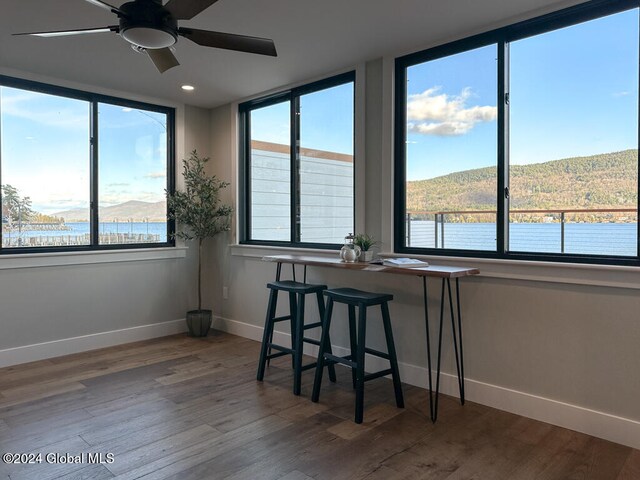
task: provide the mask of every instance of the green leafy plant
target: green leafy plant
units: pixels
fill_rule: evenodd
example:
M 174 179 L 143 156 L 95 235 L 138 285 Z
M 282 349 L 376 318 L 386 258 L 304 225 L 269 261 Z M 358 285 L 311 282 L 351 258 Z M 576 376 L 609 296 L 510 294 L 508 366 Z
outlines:
M 362 251 L 367 251 L 378 243 L 374 238 L 367 234 L 357 234 L 354 238 L 354 244 L 360 247 Z
M 185 186 L 184 191 L 177 191 L 172 194 L 166 192 L 169 215 L 169 219 L 174 219 L 177 223 L 176 237 L 186 240 L 198 240 L 198 310 L 202 310 L 202 246 L 205 239 L 213 237 L 222 232 L 230 230 L 232 206 L 220 203 L 220 191 L 227 187 L 230 183 L 219 180 L 215 175 L 209 177 L 205 170 L 205 166 L 209 159 L 199 157 L 195 149 L 188 159 L 183 160 L 183 175 Z

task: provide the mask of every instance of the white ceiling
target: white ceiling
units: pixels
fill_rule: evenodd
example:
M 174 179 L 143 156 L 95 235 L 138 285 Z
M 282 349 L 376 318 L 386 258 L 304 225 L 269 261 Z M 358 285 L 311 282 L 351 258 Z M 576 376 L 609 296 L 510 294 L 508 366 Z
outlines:
M 2 0 L 2 14 L 0 18 L 0 66 L 49 77 L 206 107 L 213 107 L 285 85 L 301 82 L 325 74 L 348 68 L 360 62 L 387 55 L 398 55 L 421 49 L 439 42 L 500 25 L 510 20 L 523 18 L 581 1 L 577 0 L 392 0 L 221 0 L 190 21 L 180 22 L 184 26 L 271 38 L 275 41 L 279 56 L 275 58 L 201 47 L 183 38 L 176 44 L 176 53 L 181 65 L 161 75 L 146 57 L 133 51 L 125 41 L 114 33 L 55 38 L 15 37 L 10 33 L 94 27 L 117 24 L 116 16 L 83 0 Z M 196 92 L 185 93 L 178 87 L 186 83 L 194 85 Z M 121 5 L 123 0 L 112 0 L 113 5 Z

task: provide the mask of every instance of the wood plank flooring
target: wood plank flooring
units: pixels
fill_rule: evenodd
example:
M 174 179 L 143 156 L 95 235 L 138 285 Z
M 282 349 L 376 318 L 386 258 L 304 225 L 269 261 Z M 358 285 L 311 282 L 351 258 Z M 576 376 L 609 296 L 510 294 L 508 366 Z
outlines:
M 304 372 L 302 396 L 293 396 L 290 359 L 274 359 L 262 383 L 255 380 L 259 343 L 216 331 L 204 340 L 178 335 L 0 369 L 0 452 L 85 455 L 80 463 L 46 462 L 23 465 L 0 463 L 0 479 L 136 479 L 215 480 L 404 479 L 569 479 L 640 480 L 640 451 L 469 402 L 462 408 L 456 399 L 441 396 L 439 422 L 434 426 L 429 420 L 426 391 L 404 385 L 406 409 L 396 409 L 391 381 L 383 378 L 366 384 L 364 424 L 353 424 L 354 398 L 349 371 L 338 367 L 338 384 L 324 382 L 319 404 L 309 402 L 314 372 Z M 114 461 L 88 462 L 87 453 L 113 454 Z

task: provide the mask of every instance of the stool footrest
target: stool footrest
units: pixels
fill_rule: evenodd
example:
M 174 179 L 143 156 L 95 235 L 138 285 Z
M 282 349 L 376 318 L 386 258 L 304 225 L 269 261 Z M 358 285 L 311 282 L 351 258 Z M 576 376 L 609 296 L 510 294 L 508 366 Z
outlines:
M 304 342 L 315 345 L 319 346 L 320 345 L 320 341 L 315 339 L 307 338 L 303 338 L 303 342 Z
M 292 354 L 295 352 L 290 348 L 284 347 L 280 345 L 272 344 L 274 343 L 269 343 L 268 346 L 270 348 L 277 350 L 286 354 Z
M 356 368 L 357 364 L 354 362 L 350 360 L 345 357 L 341 357 L 337 356 L 327 353 L 324 353 L 324 358 L 328 361 L 332 363 L 337 363 L 341 364 L 346 365 L 352 368 Z
M 273 320 L 274 322 L 278 322 L 287 320 L 291 320 L 291 315 L 285 315 L 287 316 L 275 317 Z
M 322 327 L 322 323 L 320 322 L 316 322 L 314 323 L 308 324 L 303 326 L 304 330 Z
M 287 355 L 291 355 L 290 354 L 289 352 L 279 352 L 277 353 L 268 355 L 266 358 L 269 360 L 272 359 Z
M 315 362 L 310 364 L 302 366 L 301 369 L 303 371 L 304 371 L 315 368 L 317 366 L 317 362 Z
M 387 369 L 375 373 L 369 374 L 364 376 L 364 381 L 368 381 L 371 380 L 391 374 L 392 374 L 392 370 L 391 369 Z
M 390 360 L 390 356 L 386 353 L 373 349 L 369 348 L 365 348 L 365 352 L 378 357 L 388 360 Z

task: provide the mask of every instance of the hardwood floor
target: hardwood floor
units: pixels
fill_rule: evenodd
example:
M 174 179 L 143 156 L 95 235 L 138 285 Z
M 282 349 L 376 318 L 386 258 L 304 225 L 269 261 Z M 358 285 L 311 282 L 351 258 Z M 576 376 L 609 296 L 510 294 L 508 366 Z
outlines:
M 455 398 L 441 397 L 439 421 L 435 426 L 428 420 L 426 391 L 404 385 L 406 409 L 395 409 L 392 382 L 384 378 L 366 384 L 364 424 L 353 424 L 354 395 L 349 371 L 337 367 L 338 384 L 324 382 L 319 404 L 309 402 L 314 372 L 304 372 L 302 396 L 296 398 L 291 392 L 292 382 L 289 358 L 273 360 L 262 383 L 255 380 L 259 343 L 223 333 L 215 332 L 205 339 L 194 339 L 180 335 L 0 369 L 0 453 L 43 453 L 42 463 L 15 465 L 0 463 L 0 479 L 172 479 L 181 480 L 204 479 L 262 480 L 353 479 L 383 480 L 416 479 L 583 479 L 640 480 L 640 451 L 469 402 L 462 408 Z M 81 463 L 46 462 L 46 454 L 84 455 Z M 87 453 L 113 454 L 113 462 L 88 463 Z

